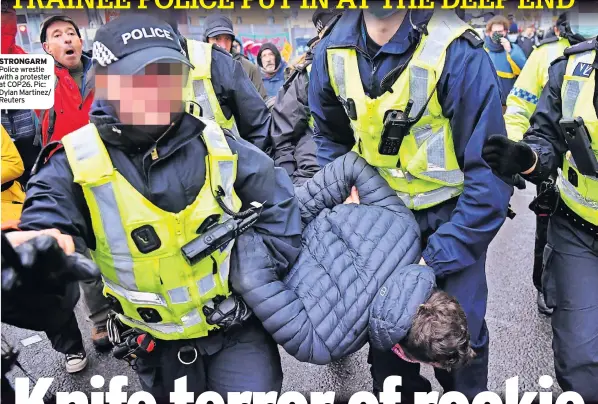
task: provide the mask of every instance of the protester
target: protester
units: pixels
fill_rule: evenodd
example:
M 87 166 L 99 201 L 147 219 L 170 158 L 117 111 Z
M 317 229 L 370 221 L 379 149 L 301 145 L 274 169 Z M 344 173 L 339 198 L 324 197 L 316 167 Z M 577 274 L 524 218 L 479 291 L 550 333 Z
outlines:
M 312 20 L 318 32 L 318 36 L 310 41 L 310 49 L 292 68 L 292 72 L 275 99 L 271 110 L 272 118 L 270 133 L 272 141 L 272 155 L 276 166 L 284 168 L 287 172 L 295 185 L 300 185 L 315 174 L 320 168 L 316 156 L 316 147 L 313 138 L 313 119 L 310 113 L 308 103 L 308 95 L 309 75 L 313 58 L 313 49 L 319 43 L 320 39 L 330 32 L 340 17 L 339 11 L 318 10 L 314 14 Z
M 63 15 L 54 15 L 43 21 L 40 30 L 40 38 L 44 51 L 54 57 L 56 78 L 53 107 L 48 110 L 41 111 L 41 130 L 42 142 L 44 146 L 53 141 L 58 141 L 64 136 L 89 123 L 89 113 L 93 98 L 93 87 L 87 82 L 90 77 L 91 59 L 90 55 L 83 53 L 83 44 L 78 26 L 70 17 Z
M 483 156 L 491 167 L 504 175 L 520 173 L 528 180 L 538 185 L 545 181 L 545 192 L 532 205 L 536 213 L 550 216 L 544 260 L 543 288 L 547 306 L 555 310 L 552 316 L 553 344 L 555 371 L 558 382 L 563 391 L 573 391 L 579 394 L 585 402 L 595 402 L 598 396 L 598 293 L 598 203 L 598 99 L 596 68 L 591 66 L 596 60 L 598 52 L 598 11 L 594 3 L 579 4 L 579 11 L 571 13 L 568 17 L 572 32 L 584 37 L 585 41 L 566 49 L 563 57 L 558 58 L 548 70 L 549 79 L 542 93 L 535 111 L 530 120 L 531 127 L 520 142 L 492 136 L 483 152 Z M 548 177 L 558 171 L 556 186 Z M 588 146 L 582 147 L 578 142 L 583 140 Z
M 21 227 L 28 229 L 54 227 L 74 237 L 78 252 L 89 248 L 102 273 L 107 294 L 113 298 L 120 325 L 156 342 L 157 350 L 136 358 L 134 364 L 143 388 L 154 396 L 157 402 L 167 402 L 175 380 L 187 375 L 187 388 L 196 396 L 205 391 L 214 391 L 225 396 L 227 392 L 258 391 L 280 391 L 282 384 L 281 362 L 276 345 L 255 319 L 245 320 L 247 312 L 244 302 L 234 294 L 224 301 L 237 307 L 231 315 L 216 321 L 222 301 L 217 296 L 227 296 L 231 291 L 228 284 L 229 265 L 237 253 L 232 243 L 209 252 L 193 266 L 183 256 L 181 249 L 188 243 L 201 241 L 200 235 L 220 222 L 244 219 L 255 213 L 256 221 L 251 227 L 258 243 L 268 246 L 269 261 L 280 271 L 292 265 L 300 249 L 300 217 L 290 181 L 282 170 L 275 170 L 269 157 L 252 145 L 223 131 L 211 120 L 198 118 L 184 111 L 199 112 L 186 102 L 181 89 L 187 82 L 191 66 L 170 25 L 150 15 L 120 17 L 99 28 L 96 33 L 93 52 L 96 75 L 96 101 L 90 117 L 92 123 L 63 139 L 64 148 L 56 153 L 31 181 Z M 123 41 L 121 36 L 134 30 L 149 31 L 150 27 L 165 33 L 163 37 L 153 36 L 141 41 Z M 165 306 L 145 306 L 140 296 L 163 299 Z M 215 48 L 215 53 L 242 69 L 230 57 Z M 228 328 L 233 324 L 240 326 L 235 330 Z
M 508 24 L 505 29 L 508 30 L 508 34 L 518 34 L 519 30 L 518 25 L 513 14 L 509 14 L 508 17 L 507 24 Z
M 18 151 L 3 125 L 1 128 L 1 146 L 2 150 L 1 157 L 2 162 L 1 167 L 1 182 L 2 186 L 1 201 L 1 221 L 3 224 L 9 221 L 17 223 L 20 217 L 25 195 L 22 186 L 18 180 L 22 175 L 24 171 L 24 164 Z
M 534 112 L 541 94 L 549 78 L 548 71 L 550 64 L 557 58 L 562 56 L 565 49 L 584 40 L 585 39 L 572 31 L 568 19 L 568 14 L 564 13 L 557 19 L 554 31 L 558 35 L 543 40 L 527 61 L 507 99 L 507 106 L 505 117 L 507 132 L 510 139 L 517 141 L 521 140 L 529 127 L 529 119 Z M 547 241 L 547 236 L 549 217 L 545 215 L 537 215 L 536 220 L 536 233 L 534 251 L 534 258 L 532 279 L 537 291 L 537 306 L 540 313 L 551 316 L 553 310 L 546 305 L 542 285 L 543 263 L 544 252 Z M 541 185 L 537 185 L 538 195 L 541 191 Z
M 30 172 L 41 149 L 40 145 L 36 143 L 36 131 L 38 130 L 39 122 L 38 118 L 33 110 L 22 109 L 20 110 L 2 110 L 1 117 L 1 124 L 9 134 L 22 158 L 24 166 L 24 172 L 18 180 L 24 187 L 27 183 L 30 176 Z M 26 54 L 26 52 L 16 44 L 15 38 L 17 34 L 17 17 L 14 9 L 9 8 L 9 2 L 2 2 L 2 22 L 1 26 L 2 34 L 2 54 Z
M 520 34 L 518 35 L 516 43 L 522 50 L 527 58 L 529 58 L 533 50 L 538 46 L 540 42 L 536 34 L 535 26 L 530 25 Z
M 502 90 L 501 95 L 501 103 L 506 106 L 506 99 L 512 88 L 526 61 L 525 55 L 521 49 L 517 44 L 511 43 L 507 37 L 509 21 L 502 16 L 496 16 L 489 20 L 486 26 L 486 34 L 484 46 L 490 57 L 498 75 Z
M 239 61 L 243 68 L 261 96 L 265 100 L 268 96 L 260 73 L 258 67 L 250 61 L 239 52 L 232 49 L 236 39 L 234 34 L 232 21 L 227 16 L 220 14 L 210 14 L 205 21 L 206 27 L 205 31 L 206 41 L 211 44 L 215 44 L 233 55 L 233 59 Z
M 275 97 L 284 83 L 284 74 L 287 64 L 283 59 L 277 47 L 271 43 L 266 43 L 261 46 L 257 56 L 257 62 L 260 68 L 266 90 L 269 97 Z
M 466 314 L 472 346 L 478 355 L 469 366 L 452 372 L 436 371 L 437 378 L 446 391 L 460 391 L 470 400 L 479 393 L 487 390 L 489 337 L 484 319 L 487 302 L 485 263 L 488 246 L 506 219 L 512 186 L 493 174 L 481 157 L 481 147 L 492 132 L 506 135 L 501 111 L 499 83 L 478 35 L 451 11 L 397 10 L 371 5 L 367 12 L 346 11 L 331 34 L 317 46 L 310 80 L 309 101 L 316 128 L 317 157 L 322 166 L 353 149 L 378 170 L 409 208 L 413 210 L 421 230 L 423 244 L 422 263 L 433 268 L 442 290 L 456 297 Z M 431 391 L 430 382 L 420 376 L 420 367 L 371 348 L 370 355 L 375 391 L 381 391 L 385 378 L 391 375 L 402 375 L 401 393 L 404 401 L 413 400 L 413 393 Z M 409 100 L 413 100 L 409 122 L 395 111 L 392 137 L 403 136 L 402 144 L 392 142 L 381 135 L 385 130 L 383 123 L 389 109 L 405 111 Z M 396 132 L 406 127 L 412 130 Z
M 240 264 L 231 274 L 231 281 L 277 343 L 298 360 L 318 364 L 328 364 L 354 353 L 366 343 L 389 356 L 394 352 L 400 357 L 446 369 L 456 369 L 468 363 L 473 356 L 464 312 L 455 299 L 436 289 L 433 269 L 423 265 L 415 265 L 421 257 L 419 227 L 412 213 L 378 172 L 355 153 L 350 153 L 331 163 L 295 191 L 300 206 L 303 225 L 302 252 L 290 271 L 280 274 L 270 268 L 266 253 L 242 255 L 262 247 L 250 237 L 243 234 L 237 242 L 250 248 L 238 250 Z M 256 256 L 264 256 L 262 265 L 251 268 L 241 264 Z M 357 188 L 361 190 L 362 198 L 358 195 Z

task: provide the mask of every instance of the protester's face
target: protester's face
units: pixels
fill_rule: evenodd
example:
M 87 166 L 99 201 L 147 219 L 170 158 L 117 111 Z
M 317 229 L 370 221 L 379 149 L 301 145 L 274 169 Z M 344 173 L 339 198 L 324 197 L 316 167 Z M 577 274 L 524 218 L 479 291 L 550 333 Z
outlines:
M 208 42 L 211 44 L 216 44 L 227 51 L 230 52 L 233 44 L 233 39 L 230 35 L 224 34 L 220 34 L 222 35 L 216 35 L 218 36 L 208 38 Z
M 78 36 L 75 29 L 71 23 L 60 21 L 56 21 L 48 26 L 46 32 L 46 41 L 43 45 L 45 50 L 48 54 L 52 55 L 55 60 L 62 65 L 70 69 L 75 67 L 81 62 L 82 46 L 82 41 Z
M 498 43 L 499 41 L 498 39 L 506 37 L 507 33 L 503 24 L 493 24 L 491 28 L 487 33 L 488 36 Z
M 440 364 L 436 363 L 426 363 L 422 362 L 410 357 L 404 350 L 401 345 L 397 343 L 393 346 L 392 351 L 393 353 L 403 360 L 410 363 L 422 364 L 427 364 L 432 366 L 436 368 L 441 368 Z
M 240 44 L 236 42 L 233 42 L 233 48 L 236 53 L 240 53 L 242 52 Z
M 265 70 L 269 72 L 275 71 L 276 67 L 276 58 L 274 54 L 271 50 L 267 49 L 262 52 L 261 57 L 262 65 Z
M 528 27 L 526 30 L 526 36 L 531 38 L 532 37 L 534 36 L 535 32 L 535 28 L 533 27 Z
M 142 126 L 153 125 L 161 126 L 170 124 L 183 109 L 183 89 L 188 73 L 188 68 L 180 63 L 156 63 L 146 66 L 144 70 L 136 75 L 113 75 L 105 74 L 96 76 L 96 98 L 107 100 L 115 108 L 121 123 L 128 125 Z

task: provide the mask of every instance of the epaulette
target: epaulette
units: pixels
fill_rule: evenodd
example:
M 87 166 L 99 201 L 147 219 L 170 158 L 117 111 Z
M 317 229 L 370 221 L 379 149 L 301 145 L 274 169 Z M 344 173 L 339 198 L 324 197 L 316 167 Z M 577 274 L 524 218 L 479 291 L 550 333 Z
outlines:
M 591 40 L 588 40 L 574 45 L 569 47 L 564 50 L 564 56 L 568 56 L 594 50 L 598 50 L 598 43 L 595 38 Z
M 541 41 L 539 43 L 536 47 L 536 49 L 542 47 L 542 46 L 547 44 L 559 42 L 558 41 L 561 39 L 557 36 L 554 36 L 544 39 Z
M 483 45 L 484 41 L 474 30 L 470 29 L 467 30 L 460 36 L 465 39 L 475 48 L 481 47 Z
M 550 63 L 550 67 L 551 66 L 558 63 L 562 61 L 564 61 L 568 60 L 568 57 L 563 55 L 557 58 Z
M 35 162 L 31 171 L 31 176 L 35 175 L 43 165 L 45 165 L 47 161 L 49 156 L 54 152 L 62 148 L 62 142 L 60 141 L 49 142 L 45 147 L 44 146 L 37 157 Z

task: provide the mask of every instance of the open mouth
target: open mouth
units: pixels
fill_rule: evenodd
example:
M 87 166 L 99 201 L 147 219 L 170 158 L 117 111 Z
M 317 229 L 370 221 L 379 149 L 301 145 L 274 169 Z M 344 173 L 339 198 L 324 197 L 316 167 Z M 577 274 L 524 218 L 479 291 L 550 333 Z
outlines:
M 75 51 L 73 50 L 67 50 L 66 53 L 67 56 L 70 56 L 75 54 Z

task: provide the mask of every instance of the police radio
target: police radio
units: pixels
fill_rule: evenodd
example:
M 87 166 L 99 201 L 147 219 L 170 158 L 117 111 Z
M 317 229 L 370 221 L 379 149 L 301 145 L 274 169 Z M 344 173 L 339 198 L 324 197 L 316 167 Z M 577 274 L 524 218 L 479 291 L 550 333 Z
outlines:
M 414 103 L 410 98 L 404 111 L 392 110 L 387 112 L 384 121 L 384 126 L 378 149 L 379 154 L 393 156 L 398 154 L 404 137 L 408 135 L 411 127 L 417 120 L 409 119 L 409 114 Z

